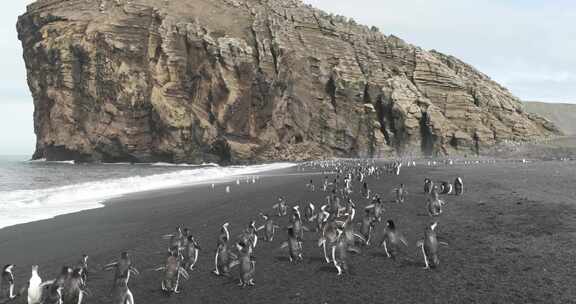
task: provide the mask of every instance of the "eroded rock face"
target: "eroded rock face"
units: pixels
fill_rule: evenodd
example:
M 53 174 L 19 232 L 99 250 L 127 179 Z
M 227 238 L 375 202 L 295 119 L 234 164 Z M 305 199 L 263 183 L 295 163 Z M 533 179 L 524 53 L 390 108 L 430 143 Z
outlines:
M 505 89 L 468 65 L 455 58 L 433 51 L 426 51 L 339 16 L 332 16 L 296 1 L 264 0 L 40 0 L 28 7 L 28 12 L 19 18 L 17 27 L 23 46 L 29 85 L 34 98 L 37 147 L 34 157 L 58 160 L 151 162 L 155 161 L 235 163 L 268 160 L 296 160 L 327 157 L 372 157 L 398 155 L 421 155 L 470 154 L 504 139 L 519 141 L 558 133 L 553 124 L 537 116 L 525 113 L 520 102 Z

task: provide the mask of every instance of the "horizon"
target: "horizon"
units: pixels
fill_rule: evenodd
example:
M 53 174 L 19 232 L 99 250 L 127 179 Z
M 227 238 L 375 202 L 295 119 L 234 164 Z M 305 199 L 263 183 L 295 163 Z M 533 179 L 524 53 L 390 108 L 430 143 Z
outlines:
M 571 55 L 576 49 L 576 42 L 569 37 L 576 37 L 576 29 L 568 26 L 576 12 L 576 4 L 566 0 L 559 0 L 552 3 L 541 0 L 522 1 L 518 0 L 499 1 L 489 0 L 472 8 L 456 0 L 444 0 L 432 3 L 423 0 L 399 1 L 380 1 L 376 4 L 363 0 L 351 2 L 342 0 L 306 0 L 305 2 L 325 11 L 346 16 L 366 25 L 379 27 L 385 35 L 395 35 L 409 43 L 428 50 L 433 49 L 456 57 L 473 66 L 497 82 L 508 88 L 510 92 L 524 101 L 551 103 L 576 104 L 576 72 L 576 60 Z M 3 25 L 0 31 L 3 39 L 0 43 L 0 59 L 4 68 L 0 73 L 0 130 L 17 130 L 12 132 L 0 131 L 0 156 L 14 156 L 33 155 L 35 144 L 35 135 L 33 131 L 33 103 L 26 81 L 26 72 L 15 27 L 17 17 L 25 12 L 25 5 L 34 1 L 30 0 L 18 3 L 7 3 L 1 13 Z M 559 47 L 558 40 L 565 44 Z

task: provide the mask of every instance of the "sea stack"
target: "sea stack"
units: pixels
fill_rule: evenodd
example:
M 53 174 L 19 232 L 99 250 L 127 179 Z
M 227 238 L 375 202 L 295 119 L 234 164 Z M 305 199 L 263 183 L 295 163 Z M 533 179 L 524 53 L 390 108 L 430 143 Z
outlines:
M 23 47 L 29 85 L 35 104 L 36 159 L 120 162 L 216 162 L 225 164 L 277 160 L 297 160 L 327 157 L 376 157 L 399 155 L 433 155 L 474 154 L 503 140 L 522 141 L 550 136 L 560 132 L 553 124 L 537 115 L 526 113 L 520 101 L 506 89 L 464 62 L 436 51 L 427 51 L 345 17 L 331 15 L 295 0 L 200 0 L 178 1 L 152 0 L 38 0 L 19 18 L 17 28 Z

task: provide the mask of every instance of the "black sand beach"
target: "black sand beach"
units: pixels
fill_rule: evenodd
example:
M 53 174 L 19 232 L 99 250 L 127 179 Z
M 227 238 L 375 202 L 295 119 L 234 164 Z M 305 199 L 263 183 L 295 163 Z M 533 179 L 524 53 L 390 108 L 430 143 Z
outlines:
M 288 203 L 324 202 L 325 192 L 308 192 L 304 184 L 312 178 L 317 185 L 324 179 L 319 172 L 299 172 L 296 168 L 262 174 L 257 184 L 219 184 L 214 191 L 207 185 L 138 194 L 108 202 L 107 207 L 58 217 L 54 219 L 0 229 L 0 264 L 14 263 L 18 288 L 27 282 L 31 265 L 40 264 L 40 276 L 45 280 L 54 278 L 63 265 L 75 265 L 83 252 L 90 255 L 88 285 L 90 293 L 86 303 L 109 303 L 108 295 L 113 273 L 100 271 L 102 266 L 116 259 L 121 251 L 126 250 L 132 253 L 140 275 L 131 279 L 129 284 L 137 303 L 576 303 L 576 258 L 576 162 L 540 162 L 527 164 L 513 163 L 431 168 L 425 167 L 405 168 L 400 176 L 386 176 L 379 180 L 368 179 L 369 186 L 389 201 L 393 199 L 392 189 L 400 183 L 407 184 L 409 193 L 404 205 L 387 202 L 385 218 L 394 219 L 398 228 L 408 237 L 409 246 L 397 261 L 386 258 L 382 248 L 372 246 L 351 258 L 351 273 L 338 278 L 334 267 L 323 262 L 321 249 L 317 247 L 317 233 L 305 234 L 304 261 L 295 265 L 288 262 L 287 253 L 279 248 L 286 235 L 282 230 L 274 243 L 261 242 L 255 250 L 256 264 L 255 287 L 237 288 L 237 269 L 233 270 L 234 280 L 212 275 L 216 239 L 221 223 L 230 222 L 233 239 L 260 212 L 270 212 L 279 195 L 286 196 Z M 424 177 L 451 181 L 457 176 L 463 176 L 466 191 L 463 197 L 446 196 L 447 205 L 440 219 L 437 230 L 440 239 L 450 244 L 441 248 L 439 268 L 429 271 L 423 269 L 423 259 L 414 243 L 423 237 L 424 227 L 430 220 L 424 209 L 425 197 L 422 190 Z M 199 262 L 189 281 L 184 282 L 182 294 L 165 297 L 160 291 L 160 273 L 149 270 L 164 264 L 167 242 L 160 237 L 174 231 L 177 225 L 189 227 L 202 246 Z M 369 203 L 355 192 L 353 198 L 359 201 L 359 210 Z M 224 185 L 231 185 L 231 193 L 225 193 Z M 384 227 L 383 223 L 376 226 L 379 233 Z M 279 223 L 286 225 L 285 217 Z

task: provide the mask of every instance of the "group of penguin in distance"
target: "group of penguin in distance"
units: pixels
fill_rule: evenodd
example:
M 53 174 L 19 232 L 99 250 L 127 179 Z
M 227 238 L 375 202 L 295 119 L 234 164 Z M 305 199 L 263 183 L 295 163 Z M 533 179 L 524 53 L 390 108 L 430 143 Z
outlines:
M 218 276 L 232 277 L 231 271 L 237 267 L 239 286 L 255 286 L 256 263 L 254 255 L 261 238 L 266 242 L 274 242 L 278 231 L 284 231 L 285 237 L 278 248 L 287 252 L 290 263 L 298 263 L 304 259 L 303 245 L 305 233 L 316 233 L 318 237 L 317 244 L 326 263 L 333 265 L 339 277 L 348 272 L 350 253 L 360 253 L 362 249 L 375 244 L 383 248 L 387 257 L 395 259 L 403 248 L 410 245 L 392 219 L 385 220 L 385 202 L 381 196 L 371 191 L 366 180 L 369 176 L 379 179 L 385 175 L 399 175 L 404 163 L 397 161 L 378 165 L 372 160 L 332 160 L 302 163 L 297 170 L 321 170 L 325 176 L 322 184 L 315 184 L 311 179 L 306 185 L 307 191 L 327 193 L 324 204 L 318 205 L 311 202 L 289 206 L 286 198 L 280 196 L 267 213 L 258 213 L 259 223 L 252 219 L 233 241 L 229 222 L 221 225 L 216 241 L 213 273 Z M 83 255 L 75 267 L 64 266 L 56 279 L 42 281 L 38 266 L 32 266 L 30 280 L 17 291 L 14 276 L 15 265 L 10 264 L 3 266 L 0 284 L 0 303 L 10 303 L 20 297 L 25 298 L 27 304 L 82 304 L 89 293 L 88 284 L 88 255 Z M 189 228 L 177 227 L 176 232 L 162 236 L 168 241 L 166 258 L 162 265 L 150 270 L 161 272 L 160 289 L 168 295 L 180 293 L 182 281 L 189 278 L 203 249 Z M 423 257 L 425 270 L 439 266 L 439 245 L 448 245 L 438 240 L 436 228 L 446 202 L 439 195 L 461 195 L 465 192 L 462 177 L 456 177 L 454 182 L 440 181 L 435 182 L 428 178 L 424 179 L 424 192 L 427 196 L 425 208 L 431 219 L 424 229 L 424 237 L 415 243 Z M 134 297 L 129 287 L 130 277 L 139 274 L 128 252 L 122 252 L 118 260 L 104 266 L 102 270 L 114 272 L 109 298 L 112 304 L 134 304 Z M 395 197 L 393 203 L 404 204 L 408 193 L 407 188 L 403 183 L 393 190 Z M 384 223 L 382 238 L 376 241 L 375 228 L 380 223 Z M 287 218 L 289 225 L 282 227 L 279 223 L 280 218 Z M 360 201 L 367 201 L 367 205 L 360 209 Z M 352 200 L 352 195 L 356 190 L 357 203 Z M 406 162 L 406 166 L 416 166 L 415 162 Z M 362 217 L 358 219 L 357 210 L 362 210 Z M 328 174 L 336 175 L 329 181 Z M 228 185 L 225 192 L 231 192 Z

